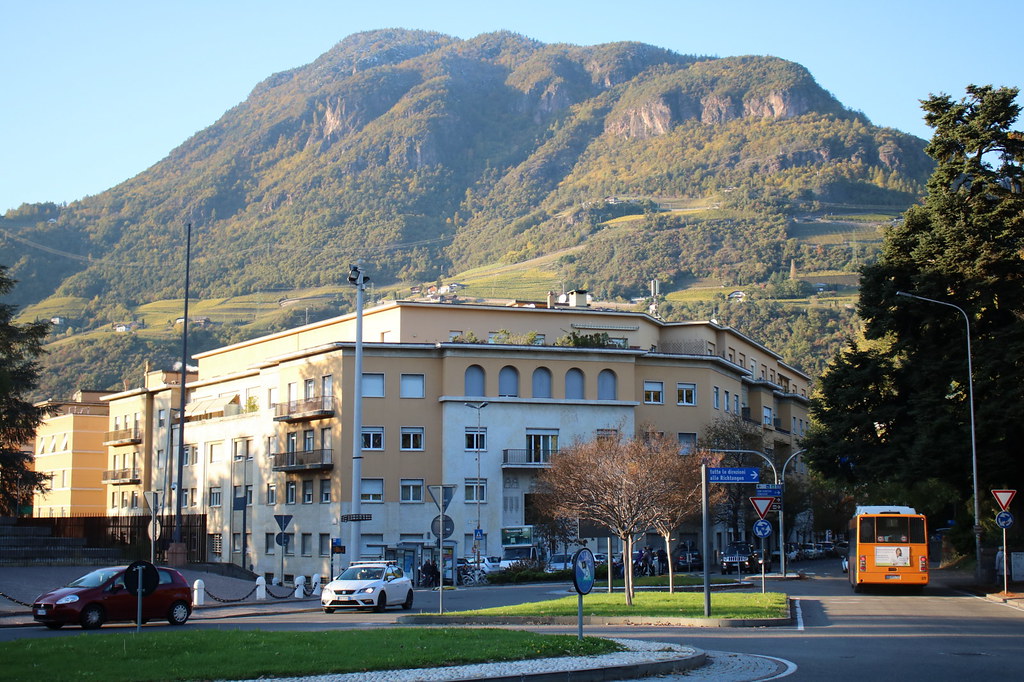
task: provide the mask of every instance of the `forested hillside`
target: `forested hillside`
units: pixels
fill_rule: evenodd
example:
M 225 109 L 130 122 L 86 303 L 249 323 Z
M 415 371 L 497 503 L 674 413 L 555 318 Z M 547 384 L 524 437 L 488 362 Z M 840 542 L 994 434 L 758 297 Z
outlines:
M 795 264 L 802 272 L 820 268 L 824 250 L 794 238 L 795 217 L 842 211 L 877 210 L 897 214 L 920 197 L 931 166 L 920 139 L 877 127 L 820 88 L 803 66 L 772 57 L 698 58 L 635 42 L 588 46 L 548 45 L 511 33 L 484 34 L 468 41 L 428 32 L 385 30 L 349 36 L 311 64 L 271 76 L 254 88 L 248 98 L 151 168 L 102 194 L 65 206 L 25 206 L 0 220 L 4 262 L 19 281 L 14 301 L 60 312 L 60 300 L 89 310 L 61 340 L 67 353 L 77 334 L 105 327 L 145 304 L 182 297 L 185 222 L 193 225 L 192 295 L 206 299 L 343 284 L 350 263 L 361 258 L 378 285 L 400 291 L 494 263 L 513 264 L 576 246 L 558 261 L 557 279 L 568 287 L 585 287 L 605 298 L 641 297 L 652 277 L 663 283 L 663 292 L 709 276 L 730 287 L 760 283 Z M 851 261 L 843 257 L 829 269 L 849 268 Z

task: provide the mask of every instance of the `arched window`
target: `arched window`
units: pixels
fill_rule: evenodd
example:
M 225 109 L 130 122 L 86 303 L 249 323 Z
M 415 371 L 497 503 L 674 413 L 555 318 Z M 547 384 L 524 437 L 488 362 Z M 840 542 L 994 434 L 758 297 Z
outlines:
M 519 374 L 517 369 L 512 366 L 504 366 L 499 373 L 499 380 L 498 395 L 505 397 L 519 397 Z
M 572 368 L 566 373 L 565 380 L 565 395 L 566 399 L 584 399 L 584 373 L 579 368 Z
M 465 370 L 464 385 L 464 395 L 469 396 L 485 396 L 485 372 L 482 367 L 475 365 L 471 365 Z
M 617 376 L 611 369 L 605 369 L 600 372 L 598 376 L 598 400 L 617 400 Z
M 552 375 L 549 369 L 545 367 L 540 367 L 534 370 L 532 377 L 532 398 L 552 398 Z

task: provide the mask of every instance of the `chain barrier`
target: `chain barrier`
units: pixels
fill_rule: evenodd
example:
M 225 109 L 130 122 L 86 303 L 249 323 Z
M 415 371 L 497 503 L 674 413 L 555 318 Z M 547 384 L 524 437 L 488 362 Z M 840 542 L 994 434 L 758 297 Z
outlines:
M 254 594 L 257 588 L 253 586 L 252 590 L 247 594 L 241 598 L 233 599 L 222 598 L 215 595 L 207 588 L 205 588 L 205 595 L 218 602 L 223 603 L 235 603 L 244 601 Z
M 272 597 L 278 599 L 286 599 L 294 597 L 294 590 L 282 596 L 277 595 L 272 592 L 269 585 L 266 588 L 267 594 Z
M 19 605 L 31 608 L 32 605 L 29 603 L 23 602 L 0 591 L 0 597 L 4 598 Z

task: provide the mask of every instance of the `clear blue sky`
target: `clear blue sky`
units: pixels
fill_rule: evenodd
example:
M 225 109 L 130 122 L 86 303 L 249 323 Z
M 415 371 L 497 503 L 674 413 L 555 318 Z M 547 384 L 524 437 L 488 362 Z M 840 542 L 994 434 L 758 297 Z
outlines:
M 145 170 L 247 96 L 252 87 L 270 74 L 307 64 L 352 32 L 395 27 L 432 30 L 463 38 L 506 28 L 546 43 L 595 44 L 625 40 L 640 41 L 685 54 L 728 56 L 747 54 L 773 55 L 799 62 L 846 106 L 864 112 L 872 122 L 928 138 L 917 101 L 939 91 L 959 98 L 970 83 L 1024 87 L 1021 40 L 1024 4 L 1016 0 L 860 0 L 853 2 L 778 0 L 608 2 L 604 0 L 419 1 L 279 0 L 0 0 L 0 213 L 23 202 L 70 201 L 101 192 Z

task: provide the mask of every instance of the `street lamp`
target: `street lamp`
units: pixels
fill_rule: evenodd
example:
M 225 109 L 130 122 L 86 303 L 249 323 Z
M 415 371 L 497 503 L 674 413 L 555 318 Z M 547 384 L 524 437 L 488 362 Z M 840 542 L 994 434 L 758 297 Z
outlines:
M 785 506 L 780 498 L 779 523 L 779 529 L 780 537 L 779 541 L 780 551 L 780 561 L 782 570 L 783 578 L 786 578 L 786 552 L 784 526 L 784 522 L 783 515 Z M 795 457 L 805 452 L 805 449 L 800 449 L 789 456 L 783 464 L 781 475 L 783 487 L 785 484 L 785 472 L 788 465 Z
M 173 554 L 173 560 L 170 556 L 167 562 L 171 565 L 183 565 L 187 560 L 187 553 L 182 541 L 182 503 L 185 445 L 184 438 L 185 412 L 187 392 L 186 388 L 188 352 L 188 312 L 190 277 L 191 223 L 186 224 L 186 247 L 183 320 L 182 331 L 182 352 L 180 380 L 178 444 L 176 481 L 178 486 L 175 497 L 175 525 L 173 535 L 174 551 L 169 550 L 169 554 Z
M 476 537 L 481 528 L 481 505 L 480 492 L 481 470 L 481 411 L 490 404 L 486 401 L 474 403 L 465 403 L 466 407 L 476 410 L 477 420 L 477 426 L 474 441 L 477 473 L 475 490 L 477 515 L 476 532 L 474 536 L 474 543 L 476 547 L 476 561 L 478 570 L 480 563 L 480 554 L 479 541 Z
M 358 515 L 361 510 L 362 423 L 363 314 L 364 292 L 369 279 L 357 265 L 351 265 L 347 281 L 356 287 L 356 315 L 354 375 L 352 447 L 352 480 L 350 514 L 351 529 L 349 555 L 352 560 L 358 559 L 361 537 L 361 527 Z
M 982 554 L 981 543 L 980 508 L 978 489 L 978 474 L 975 429 L 975 425 L 973 389 L 973 372 L 970 339 L 970 325 L 969 318 L 965 310 L 954 304 L 925 297 L 897 290 L 897 295 L 954 308 L 963 315 L 966 328 L 966 348 L 967 354 L 970 433 L 972 464 L 974 523 L 974 528 L 976 556 L 976 580 L 980 585 L 981 579 Z

